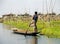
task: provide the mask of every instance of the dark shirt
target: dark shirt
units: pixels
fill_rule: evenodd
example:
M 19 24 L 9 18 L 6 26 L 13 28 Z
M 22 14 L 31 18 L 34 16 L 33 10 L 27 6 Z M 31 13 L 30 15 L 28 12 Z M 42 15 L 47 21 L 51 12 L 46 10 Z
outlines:
M 36 23 L 38 19 L 38 17 L 39 16 L 35 15 L 34 14 L 33 19 Z

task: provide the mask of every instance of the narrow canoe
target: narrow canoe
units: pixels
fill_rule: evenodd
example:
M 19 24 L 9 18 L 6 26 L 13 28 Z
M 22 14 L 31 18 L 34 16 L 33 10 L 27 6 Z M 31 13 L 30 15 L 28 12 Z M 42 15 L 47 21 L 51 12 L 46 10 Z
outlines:
M 14 30 L 13 29 L 13 33 L 17 34 L 26 35 L 30 35 L 34 36 L 38 34 L 40 32 L 25 32 Z

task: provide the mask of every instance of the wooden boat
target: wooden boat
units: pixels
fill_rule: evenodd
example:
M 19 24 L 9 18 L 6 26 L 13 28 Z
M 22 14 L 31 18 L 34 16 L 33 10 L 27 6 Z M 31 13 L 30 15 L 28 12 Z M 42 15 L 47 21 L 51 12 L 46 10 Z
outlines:
M 18 29 L 12 31 L 14 32 L 12 33 L 24 35 L 30 35 L 35 36 L 40 32 L 29 32 L 28 30 L 28 32 L 21 30 L 16 30 Z

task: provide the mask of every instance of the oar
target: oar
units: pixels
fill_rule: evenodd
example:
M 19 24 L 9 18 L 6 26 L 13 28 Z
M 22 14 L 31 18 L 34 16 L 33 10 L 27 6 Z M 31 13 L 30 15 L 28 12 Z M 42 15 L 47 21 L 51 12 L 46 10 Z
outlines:
M 28 27 L 26 31 L 26 34 L 27 34 L 29 27 Z M 24 36 L 26 37 L 26 35 Z
M 30 26 L 31 28 L 31 24 L 30 23 L 26 31 L 26 35 L 29 29 Z
M 26 31 L 26 35 L 29 29 L 29 26 Z
M 30 25 L 29 23 L 27 30 L 26 31 L 26 35 L 29 29 Z

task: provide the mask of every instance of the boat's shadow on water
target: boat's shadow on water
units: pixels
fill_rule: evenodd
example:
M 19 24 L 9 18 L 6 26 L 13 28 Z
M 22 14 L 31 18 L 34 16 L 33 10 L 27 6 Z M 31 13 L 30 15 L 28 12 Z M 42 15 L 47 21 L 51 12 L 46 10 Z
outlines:
M 38 44 L 38 40 L 37 36 L 25 36 L 26 42 L 26 44 Z

